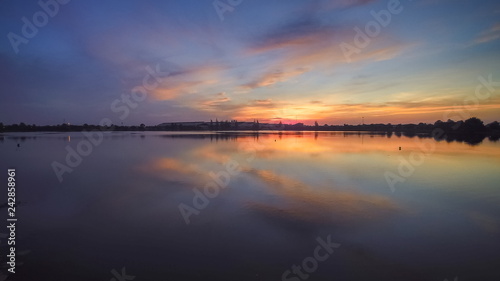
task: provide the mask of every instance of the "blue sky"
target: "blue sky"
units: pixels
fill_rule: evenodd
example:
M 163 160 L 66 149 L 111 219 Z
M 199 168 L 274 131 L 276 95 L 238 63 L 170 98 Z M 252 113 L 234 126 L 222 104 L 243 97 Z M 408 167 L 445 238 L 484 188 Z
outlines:
M 22 17 L 43 23 L 43 10 L 37 1 L 2 0 L 0 4 L 0 80 L 1 85 L 0 122 L 7 124 L 15 123 L 58 124 L 65 120 L 74 124 L 97 123 L 103 118 L 109 118 L 116 124 L 136 125 L 142 123 L 153 125 L 165 122 L 218 119 L 259 120 L 263 122 L 294 122 L 298 120 L 308 123 L 358 124 L 363 116 L 366 123 L 379 122 L 385 123 L 430 122 L 440 119 L 477 116 L 488 122 L 498 119 L 500 107 L 500 85 L 485 98 L 473 100 L 478 106 L 464 107 L 464 102 L 470 104 L 479 83 L 478 76 L 500 82 L 500 2 L 496 1 L 404 0 L 400 1 L 350 0 L 277 0 L 271 1 L 251 0 L 117 1 L 42 0 L 53 12 L 31 38 L 24 38 Z M 384 27 L 378 23 L 379 30 L 362 49 L 355 45 L 356 28 L 362 30 L 374 20 L 373 13 L 388 13 L 392 16 Z M 121 99 L 143 84 L 149 68 L 163 73 L 155 87 L 149 87 L 145 100 L 134 101 L 131 107 Z M 347 56 L 341 44 L 357 47 L 357 52 Z M 129 107 L 127 117 L 116 110 L 119 105 Z M 24 39 L 26 43 L 12 44 L 12 34 Z M 400 12 L 391 14 L 391 4 Z

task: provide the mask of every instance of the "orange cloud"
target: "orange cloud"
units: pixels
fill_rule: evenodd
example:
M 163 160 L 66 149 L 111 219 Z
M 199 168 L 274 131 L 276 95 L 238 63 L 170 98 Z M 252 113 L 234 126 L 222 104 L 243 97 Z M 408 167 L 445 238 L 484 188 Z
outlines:
M 153 90 L 151 94 L 154 100 L 170 100 L 175 98 L 182 94 L 186 94 L 196 92 L 197 87 L 205 82 L 199 81 L 189 81 L 191 82 L 175 81 L 169 78 L 169 82 L 164 83 L 164 86 L 159 87 Z

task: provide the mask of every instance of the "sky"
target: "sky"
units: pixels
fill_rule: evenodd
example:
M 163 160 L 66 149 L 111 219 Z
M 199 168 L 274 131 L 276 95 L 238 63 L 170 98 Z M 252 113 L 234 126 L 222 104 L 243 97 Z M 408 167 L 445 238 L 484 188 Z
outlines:
M 156 125 L 164 122 L 226 120 L 293 123 L 348 124 L 370 123 L 415 123 L 449 119 L 462 120 L 475 116 L 488 123 L 500 119 L 500 2 L 495 0 L 474 1 L 454 0 L 200 0 L 127 0 L 113 1 L 44 0 L 38 1 L 0 0 L 0 122 L 51 125 L 67 122 L 73 124 L 97 124 L 104 118 L 110 118 L 114 124 L 135 125 Z

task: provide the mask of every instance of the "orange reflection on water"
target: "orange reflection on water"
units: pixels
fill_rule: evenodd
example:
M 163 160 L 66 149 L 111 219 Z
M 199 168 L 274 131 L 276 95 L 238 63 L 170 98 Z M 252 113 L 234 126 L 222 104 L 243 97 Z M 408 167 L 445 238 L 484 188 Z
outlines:
M 362 194 L 354 192 L 339 191 L 332 187 L 319 187 L 309 185 L 299 180 L 293 179 L 284 175 L 280 175 L 268 170 L 256 170 L 254 169 L 246 172 L 265 183 L 266 191 L 278 196 L 283 203 L 250 202 L 250 207 L 268 216 L 288 217 L 291 219 L 298 219 L 303 221 L 319 223 L 319 222 L 352 223 L 362 220 L 368 220 L 380 218 L 385 214 L 403 210 L 389 198 L 383 196 Z
M 472 146 L 466 143 L 456 142 L 436 141 L 430 138 L 408 137 L 401 137 L 393 136 L 389 138 L 385 136 L 377 135 L 333 132 L 335 133 L 320 133 L 316 135 L 311 131 L 302 135 L 286 134 L 280 135 L 276 134 L 264 135 L 260 136 L 258 142 L 266 147 L 258 152 L 258 156 L 264 158 L 274 157 L 286 158 L 290 157 L 290 153 L 294 154 L 315 155 L 335 154 L 364 153 L 405 154 L 411 152 L 424 152 L 428 154 L 441 154 L 464 155 L 473 154 L 475 157 L 480 156 L 491 157 L 500 160 L 500 153 L 499 144 L 490 142 L 486 140 L 478 146 Z

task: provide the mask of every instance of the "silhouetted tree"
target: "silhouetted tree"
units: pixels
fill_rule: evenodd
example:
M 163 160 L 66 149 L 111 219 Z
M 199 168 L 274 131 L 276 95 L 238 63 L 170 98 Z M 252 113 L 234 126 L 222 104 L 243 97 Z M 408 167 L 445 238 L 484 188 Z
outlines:
M 500 130 L 500 125 L 498 121 L 493 121 L 495 122 L 490 123 L 487 125 L 485 126 L 490 130 Z
M 465 120 L 462 126 L 461 126 L 466 133 L 471 133 L 484 131 L 485 127 L 483 123 L 479 118 L 473 117 Z

